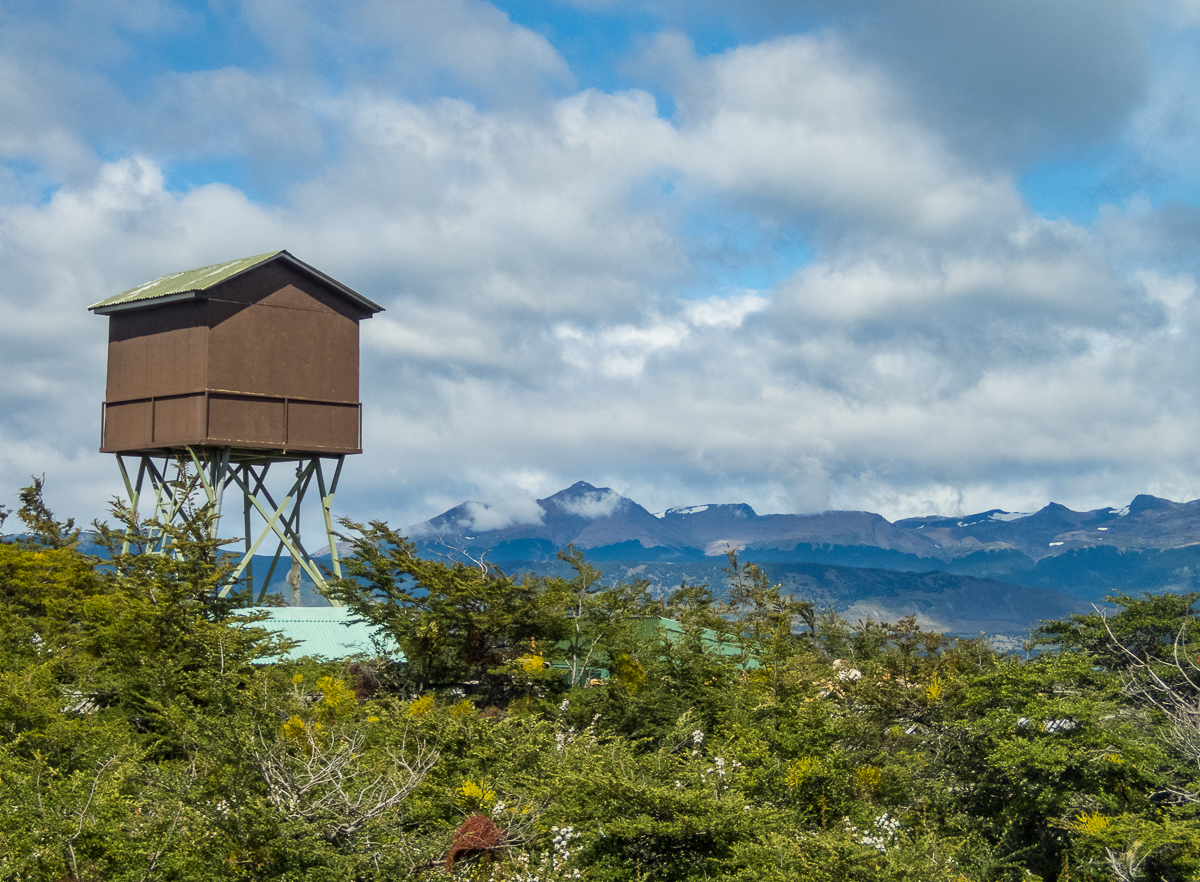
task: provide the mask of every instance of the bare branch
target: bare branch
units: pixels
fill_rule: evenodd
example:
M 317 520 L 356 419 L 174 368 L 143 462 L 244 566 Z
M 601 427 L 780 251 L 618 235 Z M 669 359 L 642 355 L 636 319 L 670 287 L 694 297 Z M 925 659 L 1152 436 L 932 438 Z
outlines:
M 74 878 L 80 878 L 74 844 L 82 834 L 87 816 L 103 776 L 110 766 L 117 762 L 119 756 L 113 755 L 103 762 L 97 764 L 97 769 L 89 788 L 87 798 L 82 808 L 78 810 L 78 821 L 75 832 L 65 840 L 66 847 Z
M 1143 877 L 1142 866 L 1149 855 L 1149 851 L 1139 856 L 1138 852 L 1141 842 L 1134 842 L 1130 849 L 1123 852 L 1110 848 L 1105 848 L 1106 860 L 1117 882 L 1136 882 Z
M 1200 766 L 1200 688 L 1187 669 L 1197 670 L 1195 663 L 1181 659 L 1180 650 L 1189 622 L 1183 624 L 1175 638 L 1171 661 L 1159 660 L 1157 669 L 1148 656 L 1144 659 L 1129 649 L 1114 633 L 1105 614 L 1097 609 L 1109 639 L 1110 646 L 1126 657 L 1130 663 L 1122 689 L 1127 696 L 1140 701 L 1158 710 L 1166 719 L 1165 741 L 1189 760 Z M 1177 802 L 1200 803 L 1200 793 L 1173 788 L 1163 792 Z M 1164 667 L 1170 676 L 1178 674 L 1183 683 L 1171 683 L 1159 671 Z
M 345 738 L 324 739 L 310 731 L 299 749 L 259 736 L 259 748 L 251 754 L 266 786 L 269 800 L 288 818 L 306 821 L 320 827 L 324 837 L 331 842 L 352 835 L 367 823 L 401 804 L 419 784 L 440 757 L 438 753 L 419 743 L 415 756 L 411 761 L 389 752 L 390 766 L 378 771 L 366 767 L 362 753 L 364 735 L 356 732 Z

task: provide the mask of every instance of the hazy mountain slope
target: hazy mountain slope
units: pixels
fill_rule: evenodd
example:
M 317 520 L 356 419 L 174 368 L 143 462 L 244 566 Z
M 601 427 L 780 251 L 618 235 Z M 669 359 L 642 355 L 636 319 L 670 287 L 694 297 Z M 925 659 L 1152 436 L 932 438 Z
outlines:
M 464 503 L 412 530 L 422 543 L 502 553 L 510 559 L 547 557 L 570 542 L 612 559 L 617 547 L 651 549 L 660 557 L 691 559 L 722 555 L 728 547 L 742 548 L 774 558 L 826 556 L 870 558 L 891 568 L 920 569 L 948 565 L 981 553 L 1020 552 L 1022 563 L 1013 566 L 1027 569 L 1046 558 L 1099 547 L 1128 551 L 1161 551 L 1200 545 L 1200 501 L 1180 503 L 1141 494 L 1126 507 L 1077 512 L 1054 502 L 1034 513 L 1011 513 L 995 510 L 958 518 L 933 516 L 889 522 L 875 513 L 851 511 L 833 511 L 804 515 L 782 514 L 760 515 L 745 504 L 715 504 L 669 509 L 655 517 L 637 503 L 610 490 L 581 482 L 538 502 L 537 517 L 487 529 L 489 509 L 477 503 Z M 515 553 L 526 548 L 537 548 L 537 555 Z
M 958 556 L 988 547 L 1017 548 L 1035 560 L 1075 549 L 1108 546 L 1124 549 L 1166 549 L 1200 542 L 1200 501 L 1182 503 L 1140 494 L 1124 509 L 1105 508 L 1087 512 L 1076 512 L 1054 502 L 1033 514 L 1012 514 L 995 510 L 959 519 L 934 517 L 906 519 L 896 522 L 897 527 L 923 533 L 943 548 L 943 556 Z
M 770 562 L 763 565 L 768 577 L 798 598 L 812 601 L 822 608 L 831 607 L 854 622 L 861 617 L 892 621 L 914 613 L 925 626 L 968 637 L 981 631 L 995 635 L 1021 636 L 1043 619 L 1052 619 L 1091 609 L 1087 603 L 1057 591 L 935 571 L 919 573 L 818 564 Z M 708 584 L 720 597 L 726 588 L 725 562 L 711 559 L 696 561 L 600 561 L 604 583 L 640 579 L 649 580 L 654 594 L 664 598 L 682 582 Z M 506 569 L 512 572 L 535 572 L 542 575 L 570 576 L 571 570 L 560 561 L 509 562 Z
M 656 517 L 635 502 L 608 489 L 581 482 L 537 502 L 541 518 L 488 529 L 477 529 L 488 522 L 491 509 L 479 503 L 466 502 L 409 531 L 422 547 L 488 552 L 491 559 L 536 559 L 552 555 L 570 542 L 587 551 L 634 543 L 644 549 L 655 549 L 657 555 L 689 560 L 722 555 L 728 547 L 791 551 L 798 545 L 868 547 L 935 562 L 940 559 L 936 544 L 916 530 L 903 530 L 874 513 L 840 511 L 809 515 L 757 515 L 749 505 L 708 505 L 669 510 Z M 611 558 L 614 554 L 602 550 L 601 556 Z
M 539 518 L 505 524 L 498 527 L 479 529 L 495 519 L 490 508 L 482 503 L 466 502 L 410 530 L 410 534 L 422 545 L 435 548 L 439 545 L 484 550 L 516 544 L 543 549 L 551 558 L 556 550 L 572 542 L 583 549 L 634 541 L 644 547 L 681 547 L 686 544 L 669 523 L 651 514 L 635 502 L 606 488 L 596 488 L 584 482 L 578 483 L 547 498 L 538 500 Z
M 732 505 L 710 505 L 668 510 L 660 518 L 672 527 L 687 545 L 702 548 L 707 555 L 722 554 L 727 547 L 778 549 L 804 544 L 852 546 L 860 545 L 933 559 L 939 558 L 937 546 L 932 540 L 916 531 L 898 528 L 876 513 L 853 511 L 835 511 L 809 515 L 780 514 L 760 516 L 747 504 Z
M 559 549 L 572 542 L 598 562 L 718 565 L 728 548 L 739 549 L 745 559 L 773 565 L 807 564 L 921 574 L 934 570 L 1069 594 L 1090 601 L 1118 591 L 1192 590 L 1200 585 L 1200 501 L 1181 503 L 1141 494 L 1126 507 L 1077 512 L 1054 502 L 1033 513 L 1010 513 L 996 509 L 964 517 L 931 516 L 890 522 L 875 513 L 838 511 L 804 515 L 759 515 L 746 504 L 711 504 L 669 509 L 656 516 L 612 490 L 580 482 L 537 503 L 537 511 L 524 519 L 495 525 L 496 511 L 469 501 L 412 530 L 425 553 L 467 552 L 504 565 L 552 560 Z

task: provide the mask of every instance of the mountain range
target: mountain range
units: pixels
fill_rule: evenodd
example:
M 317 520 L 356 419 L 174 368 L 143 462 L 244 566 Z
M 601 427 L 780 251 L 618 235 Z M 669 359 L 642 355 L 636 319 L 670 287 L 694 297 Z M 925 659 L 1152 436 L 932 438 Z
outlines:
M 890 521 L 875 513 L 856 511 L 759 515 L 747 504 L 703 504 L 652 513 L 610 489 L 580 482 L 537 502 L 537 509 L 515 518 L 483 503 L 465 502 L 407 531 L 423 553 L 486 559 L 510 571 L 564 572 L 556 552 L 572 543 L 611 578 L 646 577 L 662 592 L 683 579 L 705 581 L 720 591 L 727 549 L 737 550 L 743 560 L 755 561 L 793 593 L 848 611 L 876 617 L 914 612 L 928 623 L 956 632 L 985 630 L 1013 634 L 1043 619 L 1078 611 L 1114 592 L 1187 591 L 1200 586 L 1200 500 L 1183 503 L 1146 495 L 1136 496 L 1127 506 L 1078 512 L 1053 502 L 1032 514 L 992 510 L 962 517 L 931 516 Z

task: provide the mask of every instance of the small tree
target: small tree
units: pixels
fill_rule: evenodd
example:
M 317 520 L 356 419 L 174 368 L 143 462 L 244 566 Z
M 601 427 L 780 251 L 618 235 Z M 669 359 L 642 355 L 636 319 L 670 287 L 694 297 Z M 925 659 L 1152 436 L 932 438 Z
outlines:
M 1097 608 L 1091 613 L 1072 615 L 1061 621 L 1044 622 L 1034 631 L 1030 646 L 1059 645 L 1063 650 L 1088 652 L 1108 669 L 1121 671 L 1137 664 L 1166 665 L 1161 674 L 1180 680 L 1181 672 L 1167 670 L 1174 667 L 1175 652 L 1195 658 L 1200 649 L 1200 641 L 1188 627 L 1197 617 L 1196 604 L 1200 599 L 1200 591 L 1181 594 L 1145 594 L 1139 599 L 1122 593 L 1104 598 L 1108 602 L 1118 608 L 1111 614 Z
M 718 636 L 727 634 L 729 622 L 719 614 L 717 598 L 707 584 L 689 584 L 685 579 L 667 598 L 665 608 L 667 615 L 680 623 L 687 634 L 701 637 L 706 630 Z
M 378 636 L 392 639 L 405 654 L 407 672 L 416 690 L 474 680 L 488 691 L 503 690 L 511 678 L 501 670 L 519 656 L 530 651 L 547 656 L 560 652 L 555 645 L 568 636 L 566 609 L 569 593 L 562 579 L 515 578 L 488 564 L 479 565 L 425 560 L 417 556 L 415 545 L 378 520 L 365 526 L 344 520 L 343 525 L 358 534 L 351 539 L 355 554 L 342 563 L 346 577 L 330 582 L 333 595 L 351 607 L 357 616 L 374 626 Z
M 74 526 L 74 518 L 59 522 L 44 500 L 43 494 L 45 483 L 45 475 L 40 478 L 31 475 L 32 484 L 20 490 L 18 496 L 21 504 L 17 513 L 19 518 L 27 527 L 35 543 L 50 548 L 72 548 L 77 546 L 81 531 Z M 2 524 L 8 513 L 6 509 L 0 514 L 0 524 Z
M 603 667 L 614 672 L 635 665 L 638 652 L 649 632 L 652 618 L 661 612 L 661 607 L 649 594 L 649 580 L 638 580 L 610 585 L 600 585 L 601 572 L 587 563 L 582 552 L 571 546 L 559 552 L 558 558 L 569 563 L 577 575 L 566 584 L 569 600 L 567 611 L 569 622 L 565 653 L 570 685 L 582 685 L 590 668 Z M 617 663 L 622 659 L 624 667 Z
M 796 628 L 799 623 L 806 625 L 810 639 L 816 628 L 815 606 L 809 601 L 799 601 L 784 595 L 780 584 L 772 585 L 766 574 L 756 563 L 740 563 L 737 551 L 731 548 L 727 552 L 728 566 L 722 570 L 727 574 L 729 585 L 725 600 L 718 607 L 721 614 L 730 620 L 730 628 L 742 647 L 743 667 L 754 655 L 775 664 L 786 658 L 795 650 L 798 640 Z

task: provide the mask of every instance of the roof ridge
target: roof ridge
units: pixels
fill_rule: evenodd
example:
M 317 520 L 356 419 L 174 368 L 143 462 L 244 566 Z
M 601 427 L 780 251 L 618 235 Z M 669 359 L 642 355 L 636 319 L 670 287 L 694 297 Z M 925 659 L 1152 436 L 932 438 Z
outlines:
M 348 299 L 372 313 L 379 312 L 382 308 L 357 292 L 297 258 L 285 249 L 168 274 L 93 304 L 87 308 L 102 315 L 134 307 L 152 305 L 152 301 L 184 299 L 274 260 L 282 258 L 301 270 L 328 284 Z

